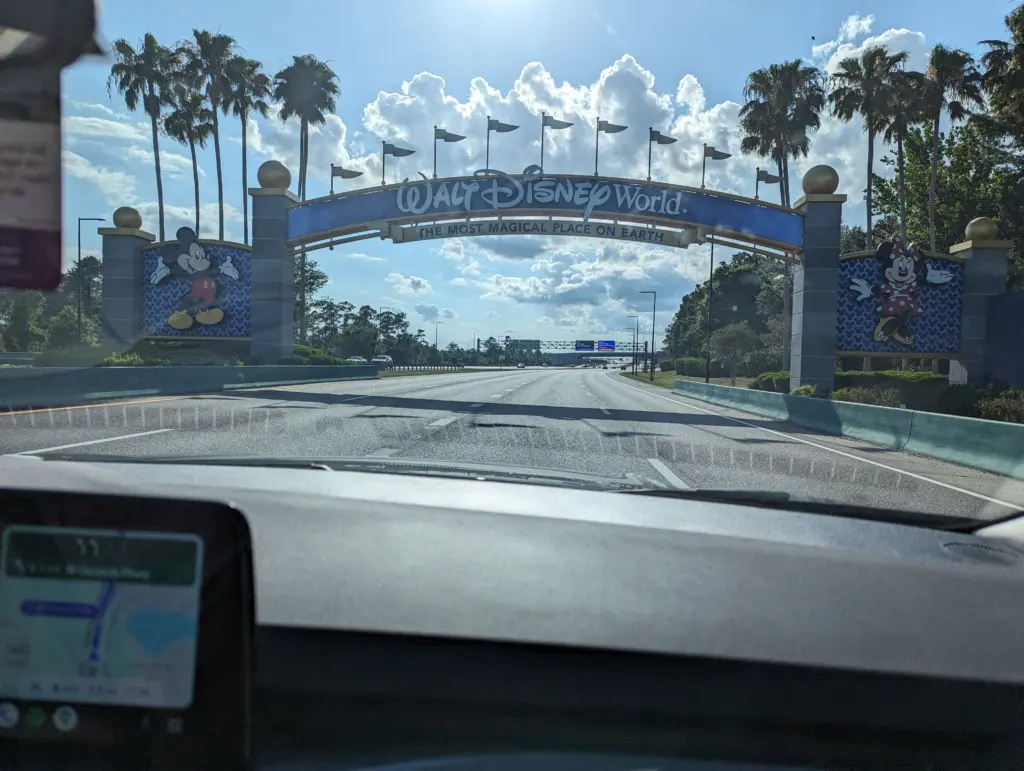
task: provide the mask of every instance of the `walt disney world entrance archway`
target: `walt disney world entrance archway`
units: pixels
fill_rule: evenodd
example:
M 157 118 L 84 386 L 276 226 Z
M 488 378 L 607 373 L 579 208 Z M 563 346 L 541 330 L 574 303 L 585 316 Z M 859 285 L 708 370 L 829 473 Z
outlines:
M 259 170 L 261 188 L 253 191 L 253 350 L 264 350 L 268 358 L 291 351 L 291 270 L 277 267 L 298 249 L 309 251 L 369 238 L 391 239 L 394 243 L 493 235 L 575 236 L 630 241 L 677 248 L 708 242 L 794 262 L 796 286 L 793 297 L 792 377 L 795 383 L 812 383 L 831 391 L 835 358 L 835 301 L 839 246 L 840 209 L 846 197 L 834 194 L 839 180 L 833 169 L 818 166 L 805 178 L 805 195 L 792 210 L 762 201 L 699 189 L 627 179 L 544 173 L 535 165 L 516 175 L 487 169 L 468 177 L 418 180 L 354 191 L 299 203 L 287 191 L 291 175 L 281 163 L 267 162 Z

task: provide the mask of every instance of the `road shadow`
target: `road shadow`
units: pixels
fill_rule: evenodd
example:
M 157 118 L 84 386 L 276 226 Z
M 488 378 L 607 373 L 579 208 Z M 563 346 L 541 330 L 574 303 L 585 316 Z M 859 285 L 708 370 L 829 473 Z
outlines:
M 683 413 L 662 411 L 616 409 L 458 400 L 423 398 L 425 397 L 288 391 L 266 389 L 246 392 L 249 397 L 255 399 L 282 400 L 286 398 L 292 402 L 311 402 L 324 405 L 337 405 L 431 411 L 469 414 L 479 416 L 507 416 L 534 417 L 555 420 L 599 421 L 603 422 L 616 421 L 672 424 L 699 427 L 736 427 L 735 420 L 704 412 Z M 744 421 L 751 424 L 779 425 L 777 421 L 761 420 L 754 418 Z M 347 401 L 358 395 L 358 401 Z

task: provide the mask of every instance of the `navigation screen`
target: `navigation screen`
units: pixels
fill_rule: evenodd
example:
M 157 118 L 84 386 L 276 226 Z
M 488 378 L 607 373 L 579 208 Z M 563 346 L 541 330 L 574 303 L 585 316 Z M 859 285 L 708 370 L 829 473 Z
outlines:
M 12 525 L 4 530 L 0 595 L 0 697 L 176 709 L 187 708 L 192 703 L 202 574 L 203 540 L 197 536 L 175 533 L 135 532 Z

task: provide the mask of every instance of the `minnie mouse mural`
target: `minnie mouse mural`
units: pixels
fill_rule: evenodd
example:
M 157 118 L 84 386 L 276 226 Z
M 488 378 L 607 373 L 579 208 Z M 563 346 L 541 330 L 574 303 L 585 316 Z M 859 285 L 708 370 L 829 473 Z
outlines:
M 926 263 L 916 242 L 906 247 L 899 236 L 894 236 L 891 241 L 880 244 L 875 256 L 878 263 L 878 283 L 872 286 L 863 278 L 852 279 L 849 289 L 857 293 L 856 301 L 861 302 L 875 296 L 879 302 L 876 309 L 878 320 L 873 333 L 873 340 L 877 342 L 892 340 L 903 345 L 912 346 L 914 342 L 914 334 L 909 322 L 913 317 L 921 315 L 920 292 L 924 283 L 936 285 L 947 283 L 954 277 L 950 271 L 934 269 Z

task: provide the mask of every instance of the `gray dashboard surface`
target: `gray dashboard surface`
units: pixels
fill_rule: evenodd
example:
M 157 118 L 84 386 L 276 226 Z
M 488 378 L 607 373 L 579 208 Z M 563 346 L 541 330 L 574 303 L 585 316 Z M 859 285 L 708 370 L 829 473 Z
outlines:
M 230 501 L 247 514 L 254 540 L 259 624 L 578 646 L 1024 684 L 1024 560 L 979 561 L 970 556 L 984 546 L 1013 549 L 991 539 L 909 527 L 739 506 L 503 483 L 349 472 L 241 467 L 64 462 L 0 456 L 0 486 L 9 489 L 60 490 Z

